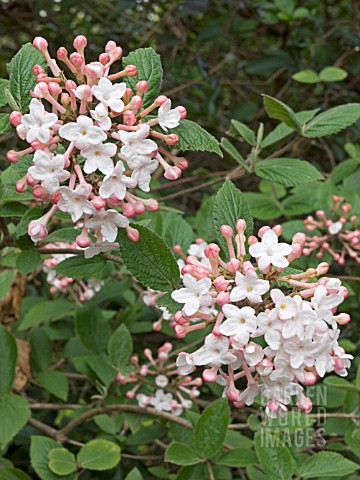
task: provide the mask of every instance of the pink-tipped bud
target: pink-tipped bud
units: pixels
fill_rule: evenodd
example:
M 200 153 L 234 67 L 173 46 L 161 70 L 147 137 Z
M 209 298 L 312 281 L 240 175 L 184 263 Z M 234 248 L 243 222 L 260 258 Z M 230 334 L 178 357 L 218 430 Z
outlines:
M 244 275 L 249 271 L 252 270 L 252 271 L 256 271 L 255 267 L 253 265 L 250 261 L 247 261 L 243 263 L 242 267 L 242 271 Z
M 162 95 L 158 96 L 155 100 L 154 103 L 159 106 L 163 105 L 168 99 L 169 98 L 164 95 Z
M 50 195 L 45 188 L 40 185 L 35 185 L 32 190 L 32 191 L 34 198 L 40 201 L 45 201 L 49 200 L 50 196 Z
M 127 75 L 127 76 L 132 77 L 137 75 L 138 73 L 138 67 L 137 69 L 136 65 L 128 65 L 125 67 L 125 71 Z
M 77 85 L 74 81 L 70 80 L 67 80 L 65 84 L 65 88 L 69 93 L 73 93 L 73 90 L 76 90 L 77 86 Z
M 184 169 L 188 168 L 188 162 L 186 158 L 182 157 L 181 157 L 177 159 L 176 164 L 181 170 L 186 170 Z
M 303 247 L 305 245 L 306 241 L 306 236 L 304 233 L 300 232 L 297 232 L 292 238 L 292 244 L 299 244 Z
M 6 156 L 7 160 L 11 163 L 17 163 L 19 158 L 17 152 L 13 151 L 15 150 L 10 150 L 6 153 Z
M 18 111 L 13 111 L 10 115 L 9 120 L 12 126 L 16 127 L 21 124 L 22 117 L 22 113 Z
M 27 184 L 30 186 L 35 186 L 38 182 L 38 180 L 34 179 L 28 172 L 25 176 Z
M 61 104 L 65 107 L 65 108 L 69 106 L 70 102 L 71 102 L 69 94 L 65 93 L 62 93 L 60 99 Z
M 272 228 L 272 229 L 276 234 L 279 237 L 281 235 L 282 231 L 282 227 L 281 225 L 277 225 Z
M 320 210 L 319 210 L 317 211 L 316 212 L 316 216 L 320 218 L 325 217 L 325 215 L 326 215 L 324 211 Z
M 167 168 L 164 174 L 164 177 L 169 180 L 176 180 L 181 177 L 182 171 L 177 167 L 173 166 L 168 168 Z
M 147 200 L 145 206 L 147 211 L 152 212 L 158 211 L 159 209 L 159 204 L 157 200 L 152 198 L 151 198 Z
M 18 193 L 22 193 L 26 191 L 28 186 L 26 181 L 24 177 L 23 179 L 17 181 L 16 184 L 15 188 Z
M 248 242 L 249 246 L 253 245 L 259 242 L 257 238 L 255 236 L 251 235 L 248 239 Z
M 231 401 L 233 402 L 237 402 L 239 399 L 240 395 L 240 391 L 235 388 L 230 388 L 226 393 L 227 398 Z
M 220 250 L 219 246 L 213 243 L 211 243 L 205 248 L 204 253 L 207 258 L 212 258 L 216 259 L 219 256 Z
M 138 230 L 135 229 L 129 226 L 127 228 L 126 226 L 127 235 L 130 241 L 137 242 L 139 239 L 140 235 L 138 231 Z
M 181 325 L 177 324 L 174 329 L 177 338 L 184 338 L 186 335 L 186 328 Z
M 48 43 L 44 38 L 39 36 L 40 37 L 35 37 L 33 41 L 33 46 L 38 50 L 42 52 L 46 51 L 48 47 Z
M 83 35 L 78 35 L 74 40 L 73 45 L 76 50 L 81 50 L 81 51 L 86 47 L 88 42 L 86 37 Z
M 62 61 L 66 59 L 68 55 L 68 52 L 66 48 L 64 47 L 60 47 L 57 51 L 57 58 Z
M 326 262 L 323 262 L 319 264 L 316 269 L 316 275 L 323 275 L 327 273 L 329 269 L 330 265 Z
M 245 220 L 241 219 L 238 219 L 236 222 L 236 229 L 238 233 L 244 233 L 244 232 L 246 228 L 246 224 Z
M 261 238 L 262 238 L 265 233 L 270 230 L 272 229 L 268 226 L 264 226 L 260 228 L 258 232 L 258 237 Z
M 215 288 L 220 292 L 225 292 L 227 289 L 229 283 L 225 278 L 224 276 L 220 276 L 216 278 L 213 283 L 214 283 Z
M 106 200 L 103 198 L 99 196 L 94 196 L 94 197 L 91 201 L 92 206 L 97 210 L 99 210 L 105 207 L 106 205 Z
M 134 95 L 131 100 L 130 105 L 130 107 L 134 110 L 139 110 L 143 105 L 143 101 L 140 95 Z
M 56 98 L 56 97 L 62 93 L 62 89 L 58 83 L 54 82 L 49 82 L 48 84 L 48 88 L 50 95 L 51 95 Z
M 223 225 L 220 227 L 220 231 L 223 237 L 228 238 L 232 238 L 233 234 L 233 229 L 228 225 Z
M 216 303 L 217 301 L 218 305 L 222 307 L 223 306 L 229 303 L 230 303 L 230 293 L 228 292 L 223 291 L 219 293 L 216 298 Z
M 103 53 L 99 55 L 99 61 L 102 65 L 106 66 L 105 65 L 110 62 L 110 55 L 107 53 Z
M 305 372 L 305 376 L 302 382 L 303 384 L 307 386 L 311 386 L 315 384 L 318 378 L 315 372 L 311 371 L 309 372 Z
M 179 136 L 175 134 L 168 134 L 166 140 L 166 144 L 172 146 L 176 145 L 179 141 Z
M 105 47 L 105 52 L 107 53 L 111 53 L 116 47 L 117 49 L 117 45 L 116 42 L 109 40 L 111 41 L 108 41 Z
M 91 244 L 91 240 L 88 234 L 88 233 L 87 229 L 83 229 L 82 233 L 78 236 L 76 237 L 76 241 L 77 245 L 81 248 L 86 248 L 90 246 Z
M 298 397 L 297 404 L 298 408 L 302 411 L 306 413 L 309 413 L 312 409 L 313 404 L 312 403 L 311 399 L 302 394 L 301 393 Z
M 130 218 L 134 216 L 136 214 L 135 209 L 133 205 L 129 203 L 128 203 L 123 206 L 123 215 L 128 218 Z
M 232 258 L 227 264 L 228 269 L 231 271 L 235 272 L 239 270 L 241 263 L 238 259 Z
M 58 191 L 56 192 L 55 193 L 51 195 L 50 200 L 52 204 L 57 204 L 58 202 L 61 198 L 61 193 Z
M 127 88 L 124 95 L 123 94 L 123 99 L 125 100 L 129 100 L 134 94 L 133 90 L 131 88 Z
M 49 88 L 47 83 L 45 82 L 39 82 L 36 86 L 33 92 L 41 98 L 49 94 Z
M 81 69 L 83 67 L 84 63 L 84 59 L 82 55 L 78 53 L 75 52 L 70 55 L 70 60 L 71 62 L 77 70 Z
M 32 70 L 35 76 L 37 77 L 38 75 L 45 74 L 45 72 L 42 66 L 41 66 L 37 64 L 35 65 L 34 65 Z
M 202 374 L 202 378 L 203 378 L 205 382 L 212 383 L 216 382 L 217 378 L 217 368 L 213 368 L 209 369 L 205 369 Z
M 351 321 L 351 318 L 349 314 L 345 313 L 341 313 L 335 317 L 336 322 L 340 325 L 345 325 Z
M 137 201 L 134 206 L 135 211 L 136 215 L 140 215 L 144 213 L 145 212 L 145 208 L 144 204 L 140 201 Z
M 339 357 L 335 357 L 334 362 L 334 370 L 336 371 L 343 370 L 344 366 L 344 364 L 341 358 Z
M 132 110 L 128 110 L 123 113 L 123 121 L 124 125 L 131 126 L 133 126 L 136 122 L 136 117 L 133 111 Z
M 177 106 L 175 109 L 180 113 L 180 118 L 181 120 L 186 118 L 187 114 L 187 111 L 185 107 L 181 106 Z
M 145 80 L 141 80 L 143 81 L 139 81 L 136 85 L 136 90 L 138 95 L 142 95 L 146 93 L 147 92 L 149 88 L 149 83 Z

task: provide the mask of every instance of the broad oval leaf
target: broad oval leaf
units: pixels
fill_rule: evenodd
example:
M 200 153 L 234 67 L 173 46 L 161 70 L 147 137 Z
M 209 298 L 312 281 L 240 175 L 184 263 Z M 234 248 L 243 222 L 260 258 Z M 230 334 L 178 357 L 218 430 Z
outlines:
M 183 443 L 177 442 L 172 442 L 166 450 L 165 455 L 165 462 L 169 462 L 178 465 L 186 466 L 188 465 L 192 465 L 202 462 L 198 455 L 194 451 L 194 450 L 187 445 Z
M 17 395 L 11 395 L 7 394 L 0 397 L 0 445 L 5 446 L 17 434 L 26 423 L 31 414 L 28 402 L 26 399 Z
M 295 113 L 289 106 L 282 102 L 272 97 L 267 95 L 263 95 L 265 108 L 269 116 L 283 122 L 292 128 L 300 133 L 301 131 L 301 126 L 300 122 Z
M 42 263 L 41 256 L 37 251 L 33 250 L 27 250 L 21 252 L 18 256 L 16 260 L 16 265 L 18 269 L 22 274 L 26 275 L 37 269 Z
M 321 80 L 319 76 L 314 70 L 308 69 L 304 69 L 292 75 L 292 78 L 296 81 L 301 83 L 310 84 L 319 83 Z
M 133 346 L 132 342 L 132 338 L 130 333 L 125 324 L 121 324 L 113 334 L 110 339 L 108 347 L 108 351 L 109 355 L 112 365 L 119 369 L 127 365 L 129 361 L 132 351 Z
M 101 439 L 95 439 L 97 440 L 92 440 L 85 444 L 80 450 L 77 457 L 77 461 L 82 468 L 98 471 L 108 470 L 114 468 L 120 461 L 120 447 L 113 442 Z
M 311 164 L 309 162 L 297 159 L 287 158 L 273 158 L 273 159 L 261 161 L 256 166 L 256 174 L 260 177 L 273 182 L 279 183 L 288 187 L 296 186 L 301 184 L 323 179 L 323 178 L 319 171 Z
M 84 278 L 95 277 L 99 275 L 106 266 L 106 261 L 101 255 L 97 255 L 91 258 L 87 259 L 81 255 L 77 255 L 66 259 L 56 265 L 55 270 L 61 274 L 73 278 Z
M 14 380 L 17 360 L 17 347 L 16 342 L 12 334 L 5 329 L 1 324 L 0 326 L 0 395 L 10 392 Z
M 312 478 L 318 478 L 341 477 L 349 475 L 359 468 L 359 465 L 349 460 L 338 453 L 334 452 L 319 452 L 309 458 L 301 464 L 299 474 L 303 479 Z
M 47 437 L 36 435 L 31 437 L 30 456 L 31 464 L 38 476 L 43 480 L 59 480 L 59 476 L 52 472 L 49 467 L 48 462 L 49 464 L 48 456 L 51 450 L 59 448 L 59 444 L 55 441 Z M 77 476 L 75 473 L 73 474 L 61 476 L 61 480 L 77 480 Z
M 349 103 L 349 104 L 338 106 L 321 113 L 311 120 L 303 129 L 303 136 L 310 138 L 315 138 L 335 134 L 354 124 L 360 117 L 360 103 Z
M 71 452 L 65 448 L 54 448 L 48 453 L 49 464 L 48 464 L 51 471 L 56 474 L 62 476 L 70 474 L 77 471 L 75 455 Z
M 320 72 L 319 76 L 322 82 L 336 82 L 341 81 L 347 78 L 348 74 L 347 73 L 344 69 L 337 67 L 326 67 Z
M 180 121 L 179 126 L 171 129 L 171 133 L 176 133 L 179 137 L 179 141 L 176 145 L 176 148 L 183 151 L 204 151 L 217 153 L 219 156 L 224 157 L 220 147 L 220 144 L 217 139 L 196 123 L 190 120 L 185 119 Z
M 270 430 L 265 428 L 255 433 L 255 450 L 260 463 L 264 470 L 266 475 L 266 478 L 270 480 L 290 480 L 293 476 L 295 468 L 292 456 L 288 448 L 282 444 L 281 436 L 272 434 Z

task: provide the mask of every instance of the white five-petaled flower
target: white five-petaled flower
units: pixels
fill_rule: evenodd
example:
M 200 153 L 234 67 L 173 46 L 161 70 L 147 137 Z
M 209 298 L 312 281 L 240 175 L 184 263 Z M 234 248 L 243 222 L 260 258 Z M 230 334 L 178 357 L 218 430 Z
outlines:
M 306 366 L 307 362 L 313 363 L 315 360 L 315 354 L 318 350 L 319 344 L 307 338 L 300 340 L 296 337 L 289 341 L 284 343 L 284 348 L 285 352 L 289 354 L 290 358 L 290 364 L 292 368 L 298 368 L 302 366 Z
M 98 126 L 103 130 L 106 131 L 110 130 L 112 124 L 107 107 L 101 103 L 99 103 L 95 108 L 95 109 L 90 111 L 90 113 L 93 119 L 98 122 Z
M 100 170 L 103 174 L 108 175 L 112 173 L 114 169 L 114 164 L 112 158 L 116 153 L 117 148 L 115 144 L 111 143 L 98 143 L 100 144 L 90 145 L 85 149 L 81 150 L 81 154 L 86 160 L 83 168 L 84 168 L 85 173 L 92 173 L 96 171 L 96 170 Z
M 250 302 L 257 303 L 262 301 L 261 295 L 265 294 L 269 289 L 269 282 L 266 280 L 259 279 L 255 271 L 253 270 L 248 270 L 244 276 L 241 272 L 236 272 L 235 282 L 236 286 L 232 290 L 230 294 L 230 298 L 231 302 L 237 302 L 243 300 L 247 298 Z
M 159 164 L 157 160 L 153 159 L 150 155 L 140 155 L 138 156 L 130 157 L 127 161 L 128 165 L 133 171 L 132 177 L 137 184 L 140 189 L 145 192 L 149 192 L 150 188 L 151 174 L 157 169 Z
M 180 303 L 185 304 L 182 310 L 186 316 L 190 316 L 195 314 L 202 307 L 208 307 L 212 305 L 213 299 L 209 293 L 211 286 L 211 280 L 208 278 L 204 278 L 200 280 L 197 280 L 189 274 L 185 274 L 183 278 L 184 287 L 171 293 L 171 297 L 176 301 Z
M 114 242 L 116 238 L 118 230 L 118 227 L 123 228 L 127 227 L 129 225 L 129 221 L 126 217 L 115 210 L 111 209 L 100 211 L 94 214 L 92 218 L 91 218 L 85 222 L 85 226 L 92 229 L 99 228 L 105 240 L 109 242 Z
M 89 195 L 88 187 L 84 184 L 80 184 L 73 190 L 67 187 L 60 187 L 59 192 L 61 193 L 61 197 L 57 204 L 59 209 L 70 214 L 73 222 L 77 222 L 81 217 L 83 213 L 87 214 L 91 214 L 95 212 L 95 210 L 88 199 Z
M 254 257 L 258 258 L 258 263 L 260 270 L 265 271 L 272 263 L 275 267 L 282 268 L 288 267 L 289 263 L 285 256 L 289 255 L 292 251 L 292 247 L 285 243 L 279 243 L 278 238 L 275 232 L 271 230 L 267 230 L 263 236 L 260 242 L 250 246 L 249 253 Z
M 285 296 L 281 290 L 277 289 L 273 289 L 271 292 L 271 297 L 275 305 L 279 318 L 283 320 L 291 318 L 297 314 L 298 308 L 296 301 L 291 297 Z
M 99 81 L 98 85 L 92 87 L 93 94 L 101 103 L 107 106 L 117 113 L 121 113 L 124 108 L 124 104 L 121 99 L 124 95 L 126 91 L 126 85 L 124 82 L 113 84 L 108 78 L 102 77 Z
M 257 328 L 257 319 L 255 315 L 255 311 L 253 308 L 246 306 L 240 309 L 233 305 L 225 304 L 222 309 L 224 314 L 227 319 L 220 325 L 220 333 L 227 336 L 231 336 L 236 335 L 236 340 L 243 345 L 248 343 L 250 336 Z
M 31 144 L 33 141 L 38 140 L 43 143 L 47 143 L 51 137 L 51 132 L 50 128 L 59 120 L 56 114 L 46 112 L 44 107 L 40 100 L 33 98 L 30 103 L 30 113 L 23 115 L 21 122 L 23 126 L 27 128 L 26 137 L 26 141 Z
M 343 224 L 342 222 L 338 221 L 336 222 L 332 222 L 328 228 L 328 230 L 331 235 L 335 235 L 339 233 L 342 229 L 344 225 Z
M 166 393 L 161 389 L 160 389 L 156 391 L 155 396 L 151 398 L 150 404 L 155 408 L 159 410 L 166 411 L 171 411 L 172 409 L 172 402 L 173 398 L 171 393 Z
M 32 178 L 36 180 L 41 180 L 44 188 L 51 194 L 55 193 L 59 189 L 60 183 L 66 180 L 70 177 L 70 173 L 64 169 L 65 161 L 65 157 L 62 155 L 57 155 L 53 157 L 42 151 L 37 150 L 34 155 L 34 165 L 30 167 L 28 171 Z
M 178 126 L 181 118 L 181 115 L 179 111 L 175 109 L 171 109 L 171 100 L 167 99 L 160 107 L 158 111 L 158 118 L 159 124 L 163 130 L 167 131 L 167 128 L 174 128 Z
M 100 127 L 94 126 L 93 121 L 88 117 L 84 115 L 80 115 L 77 119 L 77 122 L 71 122 L 64 125 L 59 129 L 60 136 L 70 141 L 74 141 L 75 147 L 79 149 L 85 149 L 90 145 L 88 144 L 94 145 L 98 144 L 102 142 L 107 138 L 106 134 Z
M 177 357 L 176 364 L 178 371 L 180 375 L 187 375 L 193 372 L 195 369 L 194 363 L 191 355 L 185 352 L 180 352 Z
M 150 126 L 146 124 L 140 124 L 137 131 L 132 132 L 120 131 L 113 134 L 113 137 L 120 140 L 124 144 L 121 148 L 121 153 L 127 160 L 140 155 L 149 155 L 158 149 L 157 144 L 152 140 L 147 138 L 150 132 Z
M 99 190 L 100 196 L 104 198 L 108 198 L 113 194 L 120 200 L 124 199 L 126 192 L 127 187 L 133 188 L 136 184 L 133 178 L 130 178 L 124 175 L 125 168 L 123 162 L 119 160 L 116 165 L 112 172 L 105 177 L 103 182 Z
M 221 336 L 217 337 L 211 334 L 209 334 L 206 338 L 203 346 L 192 354 L 194 364 L 198 366 L 203 365 L 208 365 L 216 367 L 219 367 L 223 364 L 228 364 L 232 363 L 238 359 L 234 354 L 229 351 L 229 340 L 225 337 Z
M 87 259 L 91 258 L 100 253 L 104 253 L 109 251 L 114 250 L 119 248 L 119 244 L 115 242 L 99 241 L 85 249 L 84 255 L 86 259 Z

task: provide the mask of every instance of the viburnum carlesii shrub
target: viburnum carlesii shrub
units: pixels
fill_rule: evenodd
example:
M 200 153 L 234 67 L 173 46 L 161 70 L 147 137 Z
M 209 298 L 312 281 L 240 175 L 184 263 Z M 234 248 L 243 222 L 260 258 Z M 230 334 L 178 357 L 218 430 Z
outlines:
M 21 151 L 10 150 L 6 156 L 11 163 L 21 162 L 25 155 L 34 154 L 26 175 L 16 183 L 17 192 L 24 192 L 30 185 L 35 200 L 49 207 L 45 215 L 29 223 L 28 233 L 35 243 L 46 239 L 48 222 L 58 210 L 69 214 L 73 222 L 83 221 L 83 228 L 76 240 L 77 245 L 84 248 L 91 246 L 90 230 L 96 238 L 94 245 L 84 254 L 88 258 L 97 253 L 115 248 L 118 228 L 126 229 L 129 239 L 138 241 L 138 232 L 129 225 L 129 217 L 158 209 L 158 202 L 152 198 L 141 198 L 131 190 L 137 188 L 148 194 L 150 190 L 151 175 L 160 167 L 168 180 L 176 180 L 187 165 L 186 159 L 172 154 L 165 146 L 175 147 L 179 141 L 179 135 L 170 132 L 186 117 L 186 110 L 182 105 L 172 109 L 171 100 L 163 95 L 157 95 L 150 104 L 144 100 L 150 87 L 150 82 L 143 78 L 130 88 L 129 80 L 138 75 L 138 67 L 129 63 L 122 69 L 113 67 L 122 58 L 122 49 L 114 41 L 109 41 L 97 61 L 89 62 L 85 57 L 86 37 L 79 35 L 74 40 L 75 52 L 70 54 L 62 47 L 57 50 L 57 57 L 64 65 L 64 71 L 60 69 L 57 63 L 48 53 L 48 43 L 44 38 L 36 37 L 32 43 L 43 55 L 52 74 L 47 74 L 40 65 L 34 65 L 33 72 L 36 77 L 36 86 L 31 92 L 32 99 L 29 106 L 29 113 L 11 112 L 10 121 L 15 127 L 19 137 L 30 145 Z
M 303 394 L 303 385 L 313 385 L 319 378 L 332 371 L 341 376 L 346 376 L 352 356 L 345 353 L 338 343 L 340 331 L 338 325 L 349 323 L 350 317 L 347 313 L 337 314 L 336 310 L 349 293 L 337 278 L 319 277 L 328 271 L 329 266 L 326 262 L 303 272 L 288 268 L 290 263 L 301 256 L 306 240 L 304 232 L 294 235 L 291 245 L 278 240 L 282 230 L 281 225 L 261 227 L 257 236 L 245 237 L 246 221 L 238 218 L 235 233 L 229 225 L 221 225 L 221 234 L 227 245 L 226 253 L 215 243 L 208 244 L 203 251 L 208 263 L 201 262 L 195 255 L 189 255 L 182 269 L 182 285 L 171 294 L 172 299 L 183 307 L 174 314 L 175 331 L 179 339 L 196 330 L 204 330 L 204 344 L 193 353 L 182 352 L 178 355 L 177 364 L 180 374 L 188 376 L 198 367 L 205 367 L 201 377 L 207 382 L 216 382 L 224 387 L 224 394 L 239 408 L 245 405 L 251 405 L 259 394 L 267 401 L 266 412 L 271 417 L 283 414 L 295 395 L 299 409 L 308 412 L 312 407 L 311 400 Z M 227 254 L 230 260 L 223 260 Z
M 55 267 L 65 260 L 74 256 L 74 254 L 68 253 L 51 253 L 49 257 L 43 260 L 42 266 L 42 270 L 46 275 L 46 281 L 50 287 L 50 293 L 53 295 L 59 295 L 71 298 L 78 302 L 82 303 L 92 298 L 96 293 L 100 291 L 104 284 L 104 281 L 94 278 L 75 279 L 59 273 L 55 270 Z M 77 244 L 75 242 L 72 244 L 61 242 L 47 243 L 44 251 L 54 249 L 65 250 L 77 248 Z
M 201 394 L 197 387 L 202 386 L 202 379 L 189 376 L 180 375 L 173 358 L 175 352 L 172 352 L 173 346 L 170 342 L 166 342 L 157 349 L 157 357 L 154 357 L 150 349 L 147 348 L 143 351 L 147 361 L 143 362 L 137 356 L 133 356 L 129 359 L 132 366 L 131 372 L 126 374 L 121 372 L 117 375 L 117 380 L 120 385 L 124 386 L 130 384 L 134 384 L 133 388 L 127 390 L 125 394 L 127 398 L 132 399 L 135 397 L 140 407 L 151 406 L 159 410 L 171 412 L 176 415 L 180 415 L 184 410 L 192 408 L 192 400 L 198 397 Z
M 344 265 L 347 255 L 358 263 L 360 263 L 360 230 L 357 225 L 358 219 L 356 215 L 351 215 L 352 205 L 345 202 L 343 197 L 333 195 L 333 206 L 329 216 L 322 210 L 316 211 L 316 219 L 309 215 L 304 221 L 307 231 L 316 233 L 312 236 L 308 236 L 303 253 L 309 256 L 312 252 L 316 252 L 317 258 L 322 258 L 324 253 L 328 252 L 339 265 Z

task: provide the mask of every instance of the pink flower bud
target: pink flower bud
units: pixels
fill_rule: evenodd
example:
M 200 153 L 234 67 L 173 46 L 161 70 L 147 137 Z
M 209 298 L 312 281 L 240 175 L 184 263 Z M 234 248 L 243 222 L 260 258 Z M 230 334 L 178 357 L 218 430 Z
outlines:
M 48 83 L 48 77 L 46 73 L 42 73 L 42 74 L 37 75 L 36 79 L 36 83 L 38 83 L 43 82 Z
M 34 198 L 40 201 L 45 201 L 49 200 L 50 196 L 50 194 L 40 185 L 35 185 L 32 190 L 32 191 Z
M 168 99 L 169 98 L 163 95 L 158 96 L 155 100 L 154 103 L 159 106 L 163 105 Z
M 39 36 L 40 37 L 35 37 L 33 41 L 33 46 L 38 50 L 42 52 L 46 51 L 48 47 L 48 43 L 44 38 Z
M 125 93 L 123 97 L 124 100 L 128 100 L 132 97 L 134 93 L 132 89 L 131 88 L 127 88 Z
M 138 231 L 138 230 L 135 229 L 129 226 L 127 228 L 126 226 L 127 235 L 130 241 L 137 242 L 139 239 L 140 235 Z
M 216 289 L 220 292 L 225 292 L 227 289 L 229 283 L 225 278 L 224 276 L 220 276 L 216 278 L 213 283 Z
M 157 200 L 152 198 L 151 198 L 147 200 L 146 201 L 146 205 L 145 203 L 146 210 L 150 212 L 154 212 L 159 210 L 159 204 Z
M 82 50 L 86 47 L 88 42 L 86 37 L 83 35 L 78 35 L 74 40 L 73 45 L 76 50 Z
M 306 236 L 304 233 L 300 232 L 297 232 L 292 238 L 292 244 L 299 244 L 303 247 L 305 245 L 306 241 Z
M 180 118 L 181 120 L 186 118 L 187 114 L 187 111 L 185 107 L 181 106 L 177 106 L 175 109 L 180 113 Z
M 141 80 L 143 81 L 139 81 L 136 85 L 137 94 L 139 95 L 143 95 L 144 94 L 148 91 L 149 87 L 149 83 L 145 80 Z
M 145 212 L 145 208 L 144 204 L 140 201 L 137 201 L 134 206 L 135 211 L 136 215 L 140 215 L 144 213 Z
M 247 261 L 243 263 L 242 267 L 242 271 L 244 275 L 249 271 L 251 270 L 256 271 L 255 267 L 253 265 L 250 261 Z
M 133 111 L 129 110 L 128 110 L 123 113 L 123 121 L 124 125 L 133 126 L 136 122 L 136 117 Z
M 125 67 L 125 71 L 127 75 L 127 76 L 132 77 L 137 75 L 138 74 L 138 70 L 136 66 L 137 65 L 128 65 Z
M 258 232 L 258 237 L 260 238 L 264 237 L 263 236 L 266 232 L 267 231 L 271 230 L 272 229 L 268 226 L 264 226 L 260 228 Z
M 301 393 L 298 397 L 297 405 L 300 410 L 306 413 L 309 413 L 312 409 L 312 403 L 311 399 L 302 394 Z
M 68 54 L 68 52 L 65 47 L 60 47 L 57 51 L 57 58 L 62 61 L 63 60 L 67 58 Z
M 230 293 L 228 292 L 223 291 L 219 293 L 216 298 L 216 303 L 217 301 L 218 305 L 222 307 L 223 306 L 226 304 L 230 303 Z
M 325 217 L 325 212 L 321 210 L 317 210 L 319 211 L 316 211 L 316 216 L 320 218 Z
M 236 229 L 238 233 L 244 233 L 244 232 L 246 228 L 246 224 L 245 220 L 241 219 L 238 219 L 236 223 Z
M 302 382 L 304 385 L 309 386 L 314 385 L 316 382 L 318 377 L 317 376 L 315 372 L 309 371 L 310 372 L 305 372 L 305 377 L 303 381 Z
M 84 65 L 84 59 L 82 55 L 78 53 L 75 52 L 70 55 L 70 60 L 71 62 L 77 70 L 81 69 Z
M 94 197 L 91 201 L 92 206 L 97 210 L 99 210 L 105 207 L 106 205 L 106 200 L 99 196 L 94 196 Z
M 13 151 L 15 150 L 11 150 L 7 152 L 6 155 L 7 160 L 11 163 L 17 163 L 18 161 L 18 157 L 17 152 Z
M 112 41 L 108 41 L 105 47 L 105 52 L 108 53 L 112 52 L 117 46 L 116 42 Z
M 233 229 L 228 225 L 223 225 L 220 227 L 220 231 L 223 237 L 228 238 L 232 238 L 233 233 Z
M 38 182 L 38 180 L 35 180 L 28 172 L 25 177 L 28 185 L 31 186 L 35 186 Z
M 129 203 L 128 203 L 124 205 L 123 210 L 123 215 L 128 218 L 130 218 L 134 216 L 136 214 L 135 209 L 133 205 Z
M 327 273 L 329 269 L 330 266 L 329 265 L 327 262 L 323 262 L 319 264 L 316 269 L 316 275 L 323 275 Z
M 60 99 L 61 103 L 65 108 L 69 106 L 71 99 L 70 101 L 70 96 L 66 93 L 62 93 Z
M 179 141 L 179 136 L 175 134 L 168 134 L 166 140 L 166 144 L 171 146 L 176 145 Z
M 35 65 L 34 65 L 32 70 L 34 74 L 36 77 L 41 74 L 45 74 L 45 72 L 42 66 L 41 66 L 37 64 Z
M 248 242 L 249 246 L 253 245 L 257 243 L 258 243 L 258 239 L 254 236 L 252 235 L 248 238 Z
M 226 393 L 227 398 L 231 401 L 233 402 L 237 402 L 239 399 L 240 395 L 240 391 L 235 388 L 230 388 Z
M 22 114 L 21 112 L 17 111 L 13 111 L 10 115 L 9 120 L 11 124 L 15 127 L 16 127 L 21 124 Z
M 167 168 L 163 176 L 169 180 L 176 180 L 181 177 L 182 171 L 177 167 L 174 166 Z
M 217 368 L 213 368 L 209 369 L 205 369 L 202 374 L 202 378 L 203 378 L 205 382 L 212 383 L 216 382 L 217 378 Z
M 184 169 L 188 168 L 188 162 L 186 158 L 182 157 L 181 157 L 177 159 L 176 165 L 182 170 L 186 170 Z
M 207 258 L 212 258 L 216 259 L 219 256 L 220 250 L 219 246 L 213 243 L 211 243 L 205 248 L 204 253 Z
M 56 204 L 57 204 L 61 197 L 61 193 L 58 191 L 56 192 L 55 193 L 51 195 L 50 199 L 51 203 Z
M 176 325 L 174 329 L 177 338 L 184 338 L 186 335 L 186 328 L 181 325 Z
M 191 274 L 195 271 L 195 267 L 191 265 L 186 265 L 182 267 L 181 272 L 182 275 L 189 274 Z
M 279 237 L 281 235 L 282 231 L 282 227 L 281 225 L 277 225 L 272 228 L 272 229 L 276 234 Z
M 142 98 L 138 95 L 134 95 L 131 100 L 131 101 L 130 105 L 133 110 L 138 110 L 142 107 L 143 103 L 143 102 Z
M 24 178 L 20 180 L 19 179 L 16 183 L 16 187 L 15 188 L 18 193 L 22 193 L 26 191 L 28 186 Z
M 240 267 L 241 263 L 238 259 L 232 258 L 227 264 L 228 269 L 234 272 L 238 271 Z
M 78 246 L 82 248 L 86 248 L 90 246 L 91 244 L 91 240 L 88 234 L 88 232 L 86 228 L 84 228 L 81 234 L 76 237 L 76 242 Z
M 106 66 L 105 65 L 110 62 L 110 55 L 107 53 L 103 53 L 99 55 L 99 61 L 102 65 Z
M 75 82 L 71 80 L 67 80 L 65 84 L 65 89 L 70 93 L 74 92 L 72 91 L 77 89 L 77 84 Z
M 341 313 L 335 317 L 336 322 L 340 325 L 345 325 L 350 322 L 351 318 L 349 314 L 345 313 Z
M 54 97 L 56 97 L 62 93 L 62 89 L 58 83 L 54 82 L 49 82 L 48 85 L 49 93 Z

